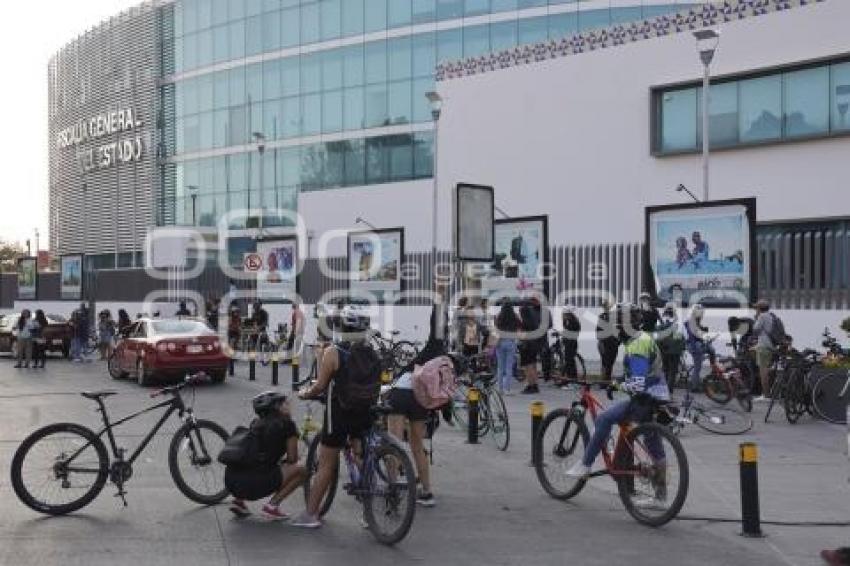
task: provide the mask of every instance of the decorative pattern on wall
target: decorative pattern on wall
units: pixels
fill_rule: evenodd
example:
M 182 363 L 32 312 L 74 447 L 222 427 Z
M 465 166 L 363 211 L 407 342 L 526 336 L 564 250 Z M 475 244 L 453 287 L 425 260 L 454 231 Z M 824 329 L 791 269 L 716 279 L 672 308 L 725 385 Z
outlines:
M 512 49 L 453 62 L 440 63 L 436 70 L 436 80 L 441 81 L 484 73 L 507 68 L 616 46 L 657 37 L 662 37 L 747 18 L 823 2 L 827 0 L 724 0 L 677 13 L 578 34 L 555 41 L 519 46 Z

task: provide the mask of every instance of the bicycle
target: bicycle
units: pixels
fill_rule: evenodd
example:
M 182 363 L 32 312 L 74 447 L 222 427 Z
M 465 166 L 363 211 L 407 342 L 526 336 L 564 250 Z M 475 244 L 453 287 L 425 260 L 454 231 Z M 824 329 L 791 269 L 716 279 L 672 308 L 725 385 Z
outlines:
M 468 428 L 468 421 L 467 417 L 469 408 L 468 402 L 469 390 L 474 386 L 480 393 L 478 404 L 478 438 L 484 438 L 488 433 L 492 436 L 497 448 L 501 451 L 507 451 L 510 441 L 510 427 L 509 418 L 505 402 L 496 382 L 495 374 L 487 372 L 475 372 L 468 376 L 458 376 L 458 387 L 453 398 L 451 408 L 454 421 L 459 423 L 464 428 Z
M 108 479 L 117 486 L 117 495 L 127 507 L 125 484 L 133 477 L 133 464 L 168 419 L 175 413 L 184 421 L 171 440 L 168 455 L 169 470 L 176 487 L 190 500 L 205 505 L 220 503 L 229 494 L 223 483 L 224 469 L 215 459 L 229 435 L 221 426 L 214 422 L 195 418 L 193 404 L 187 406 L 181 395 L 181 389 L 206 381 L 197 375 L 188 377 L 183 383 L 161 389 L 151 394 L 151 398 L 168 395 L 169 399 L 113 422 L 109 418 L 104 399 L 117 393 L 109 390 L 82 392 L 82 396 L 97 403 L 104 427 L 97 433 L 82 425 L 71 423 L 57 423 L 41 428 L 27 437 L 15 452 L 11 468 L 12 486 L 18 498 L 31 509 L 49 515 L 63 515 L 79 510 L 93 501 L 104 487 Z M 117 445 L 113 429 L 142 415 L 161 408 L 167 409 L 129 458 L 125 459 L 126 449 Z M 198 485 L 191 485 L 187 473 L 194 470 L 200 475 Z M 102 438 L 106 434 L 112 454 L 112 463 Z M 63 493 L 69 495 L 66 501 L 48 501 L 48 497 L 56 496 L 60 500 Z M 44 493 L 34 493 L 35 488 L 44 488 Z M 37 461 L 40 454 L 44 462 Z
M 719 404 L 724 405 L 730 402 L 734 397 L 745 412 L 751 412 L 753 407 L 751 380 L 750 374 L 747 364 L 747 360 L 742 360 L 737 357 L 725 357 L 711 365 L 711 371 L 703 380 L 703 391 L 708 398 Z
M 567 377 L 567 356 L 564 341 L 563 333 L 556 330 L 549 330 L 555 341 L 549 347 L 548 354 L 554 362 L 552 365 L 562 377 Z M 586 378 L 586 366 L 584 358 L 576 351 L 574 355 L 575 368 L 577 373 L 576 378 L 582 380 Z
M 707 407 L 699 403 L 688 390 L 683 400 L 680 407 L 673 406 L 669 408 L 673 418 L 670 424 L 671 430 L 678 435 L 683 431 L 686 425 L 694 424 L 709 432 L 721 435 L 739 435 L 751 430 L 754 424 L 752 419 L 734 410 L 722 407 Z
M 399 330 L 394 330 L 390 332 L 390 338 L 386 338 L 379 331 L 374 331 L 370 332 L 370 337 L 371 343 L 381 360 L 383 369 L 390 372 L 394 375 L 398 373 L 401 369 L 409 365 L 419 355 L 419 349 L 413 342 L 406 340 L 395 341 L 400 334 Z
M 829 373 L 819 377 L 812 387 L 812 406 L 816 415 L 825 421 L 836 424 L 847 424 L 847 417 L 848 403 L 850 403 L 850 369 L 845 374 Z
M 815 350 L 806 349 L 801 352 L 794 350 L 790 352 L 791 358 L 786 370 L 788 374 L 784 376 L 785 384 L 782 397 L 786 420 L 791 424 L 796 424 L 801 416 L 806 413 L 813 414 L 813 402 L 812 389 L 810 385 L 810 375 L 812 370 L 819 362 L 819 355 Z
M 349 474 L 349 483 L 344 485 L 343 490 L 363 505 L 363 515 L 369 530 L 380 543 L 393 546 L 407 536 L 414 520 L 416 503 L 416 473 L 412 462 L 399 442 L 383 430 L 380 423 L 390 412 L 389 408 L 378 405 L 369 410 L 374 423 L 357 444 L 361 451 L 357 454 L 351 438 L 342 452 Z M 305 502 L 309 500 L 312 480 L 318 469 L 318 451 L 321 437 L 317 434 L 311 441 L 306 463 L 308 477 L 304 485 Z M 339 474 L 339 461 L 337 460 L 335 473 L 319 509 L 319 516 L 323 517 L 329 512 L 338 488 Z M 394 522 L 395 526 L 384 529 L 383 521 Z M 315 401 L 327 402 L 326 398 Z
M 567 476 L 565 472 L 583 456 L 590 437 L 586 421 L 588 414 L 594 421 L 604 406 L 591 394 L 592 383 L 579 380 L 568 380 L 581 388 L 580 398 L 568 408 L 559 408 L 546 415 L 534 440 L 534 465 L 538 479 L 545 491 L 555 499 L 566 500 L 576 496 L 591 478 L 608 475 L 616 482 L 619 496 L 629 514 L 640 523 L 655 527 L 662 526 L 674 518 L 684 505 L 688 490 L 689 472 L 687 458 L 680 441 L 668 427 L 671 417 L 664 409 L 664 404 L 650 399 L 642 399 L 649 404 L 652 416 L 649 420 L 635 424 L 624 422 L 618 424 L 619 433 L 613 443 L 613 454 L 611 450 L 612 437 L 602 447 L 604 469 L 592 471 L 588 477 L 580 478 Z M 661 507 L 662 502 L 669 505 Z
M 260 334 L 258 341 L 259 345 L 257 350 L 258 360 L 263 367 L 267 366 L 275 355 L 278 355 L 286 349 L 286 345 L 287 329 L 286 325 L 281 324 L 273 333 L 274 337 L 273 339 L 269 336 L 267 330 L 263 330 Z

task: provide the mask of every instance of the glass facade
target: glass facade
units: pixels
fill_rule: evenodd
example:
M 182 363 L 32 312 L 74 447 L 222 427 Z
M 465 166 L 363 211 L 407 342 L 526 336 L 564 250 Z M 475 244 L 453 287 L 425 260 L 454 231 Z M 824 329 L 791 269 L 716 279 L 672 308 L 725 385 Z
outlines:
M 833 135 L 850 132 L 850 62 L 840 61 L 729 80 L 723 80 L 711 85 L 709 107 L 709 134 L 711 147 L 719 148 Z M 693 85 L 655 91 L 655 129 L 654 152 L 659 154 L 697 151 L 702 149 L 702 87 Z
M 695 2 L 610 2 L 564 0 L 181 0 L 163 10 L 162 38 L 163 68 L 170 70 L 161 91 L 166 133 L 162 150 L 168 161 L 161 218 L 166 223 L 213 225 L 225 211 L 241 207 L 296 208 L 298 192 L 427 178 L 432 175 L 431 115 L 424 93 L 435 89 L 434 72 L 437 62 L 479 55 L 681 9 Z M 437 31 L 434 26 L 410 27 L 453 19 L 457 22 Z M 254 143 L 260 133 L 268 148 L 261 157 Z M 264 225 L 278 224 L 284 220 L 267 216 Z M 491 13 L 500 13 L 498 21 L 489 22 Z M 389 38 L 384 31 L 397 28 Z

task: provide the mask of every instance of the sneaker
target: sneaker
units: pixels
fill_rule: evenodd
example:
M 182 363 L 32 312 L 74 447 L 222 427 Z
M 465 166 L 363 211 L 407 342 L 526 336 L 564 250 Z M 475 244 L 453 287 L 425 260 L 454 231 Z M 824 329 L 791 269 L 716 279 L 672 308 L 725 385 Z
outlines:
M 263 516 L 267 519 L 277 521 L 283 520 L 287 520 L 291 517 L 284 512 L 280 510 L 279 506 L 272 505 L 271 503 L 268 503 L 263 506 L 262 511 Z
M 318 517 L 310 515 L 306 512 L 304 512 L 292 521 L 291 520 L 291 525 L 301 528 L 312 529 L 316 529 L 321 528 L 322 524 Z
M 763 395 L 759 395 L 761 396 L 754 397 L 753 400 L 754 403 L 758 403 L 769 402 L 770 398 Z
M 633 503 L 637 508 L 663 511 L 667 509 L 667 503 L 664 499 L 653 496 L 645 496 L 634 499 Z
M 417 496 L 416 503 L 424 507 L 433 508 L 436 504 L 436 500 L 434 496 L 431 492 L 420 491 Z
M 230 505 L 229 510 L 234 514 L 235 518 L 240 519 L 246 518 L 251 515 L 251 512 L 243 500 L 233 500 Z
M 582 462 L 577 462 L 566 472 L 566 476 L 576 478 L 583 478 L 587 477 L 590 473 L 592 467 L 584 465 Z

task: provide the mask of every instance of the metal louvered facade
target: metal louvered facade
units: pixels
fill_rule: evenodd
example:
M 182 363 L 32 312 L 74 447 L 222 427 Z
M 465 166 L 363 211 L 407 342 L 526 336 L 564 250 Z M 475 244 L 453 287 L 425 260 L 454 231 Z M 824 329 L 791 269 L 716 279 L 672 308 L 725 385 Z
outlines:
M 160 75 L 158 12 L 161 2 L 147 2 L 109 19 L 65 46 L 49 61 L 49 209 L 50 247 L 56 255 L 75 253 L 104 257 L 120 268 L 137 264 L 147 230 L 156 223 L 155 201 L 160 181 L 157 163 L 158 131 L 158 79 Z

